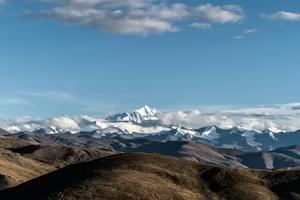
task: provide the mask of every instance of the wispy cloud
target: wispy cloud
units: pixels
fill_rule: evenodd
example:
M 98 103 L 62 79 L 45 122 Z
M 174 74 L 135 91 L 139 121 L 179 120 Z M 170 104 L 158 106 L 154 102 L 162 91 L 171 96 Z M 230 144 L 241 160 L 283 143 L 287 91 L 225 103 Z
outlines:
M 24 96 L 37 98 L 48 100 L 54 100 L 60 104 L 64 104 L 70 106 L 75 106 L 78 111 L 78 112 L 89 113 L 98 113 L 96 114 L 102 113 L 106 111 L 109 111 L 116 110 L 121 107 L 121 103 L 120 102 L 104 100 L 104 98 L 100 100 L 81 97 L 73 93 L 65 91 L 33 91 L 29 92 L 25 92 L 19 93 Z M 54 104 L 56 103 L 51 102 Z
M 242 39 L 246 37 L 248 35 L 259 31 L 259 29 L 248 29 L 246 30 L 240 35 L 235 36 L 235 39 Z
M 151 34 L 159 34 L 167 32 L 175 32 L 181 29 L 180 24 L 183 22 L 195 21 L 193 27 L 200 29 L 207 28 L 211 26 L 210 24 L 217 24 L 236 23 L 244 19 L 244 13 L 242 7 L 238 5 L 221 5 L 204 4 L 196 6 L 192 6 L 181 3 L 168 3 L 167 1 L 143 0 L 138 1 L 128 0 L 112 0 L 108 1 L 98 0 L 89 1 L 77 0 L 66 0 L 58 4 L 52 4 L 57 6 L 51 9 L 46 9 L 39 12 L 27 12 L 26 16 L 30 17 L 47 18 L 53 18 L 68 24 L 82 25 L 95 28 L 96 30 L 111 32 L 121 34 L 140 35 L 145 36 Z M 55 0 L 48 0 L 42 2 L 53 3 L 58 2 Z
M 53 100 L 61 104 L 72 105 L 74 105 L 78 106 L 78 110 L 82 109 L 86 107 L 90 107 L 98 103 L 98 102 L 87 99 L 77 96 L 77 95 L 70 92 L 62 91 L 37 91 L 39 92 L 33 91 L 29 92 L 22 92 L 21 95 L 31 97 L 45 99 L 49 100 Z
M 197 17 L 203 21 L 205 21 L 209 23 L 218 23 L 222 24 L 229 23 L 235 23 L 239 22 L 244 19 L 244 15 L 242 7 L 238 5 L 230 5 L 218 6 L 210 4 L 206 4 L 198 6 L 192 9 L 193 11 L 193 15 Z
M 29 96 L 33 96 L 43 98 L 53 99 L 65 101 L 71 101 L 75 99 L 76 99 L 74 95 L 70 93 L 66 92 L 50 91 L 46 91 L 44 92 L 22 92 L 21 95 Z
M 285 11 L 280 11 L 275 13 L 269 14 L 262 14 L 260 15 L 262 18 L 274 20 L 280 20 L 293 22 L 300 21 L 300 13 Z
M 28 102 L 23 99 L 15 98 L 4 98 L 0 99 L 0 105 L 16 105 L 27 106 L 31 106 L 32 104 Z
M 244 34 L 248 34 L 260 31 L 257 29 L 248 29 L 244 31 Z
M 21 105 L 28 106 L 33 105 L 28 102 L 24 100 L 18 99 L 8 99 L 8 101 L 7 99 L 8 103 Z

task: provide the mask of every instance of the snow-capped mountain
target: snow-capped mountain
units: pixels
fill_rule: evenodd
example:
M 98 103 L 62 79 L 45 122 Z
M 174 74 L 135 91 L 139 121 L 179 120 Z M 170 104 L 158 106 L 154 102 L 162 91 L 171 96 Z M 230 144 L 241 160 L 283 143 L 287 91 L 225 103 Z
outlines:
M 206 126 L 198 129 L 175 125 L 160 119 L 162 114 L 149 106 L 145 106 L 131 113 L 126 113 L 113 115 L 106 118 L 87 116 L 76 116 L 72 117 L 68 116 L 55 117 L 47 120 L 19 120 L 12 123 L 5 127 L 0 127 L 13 133 L 22 132 L 33 132 L 39 134 L 49 134 L 70 133 L 79 136 L 85 136 L 99 138 L 109 138 L 119 136 L 126 138 L 142 138 L 157 141 L 189 141 L 202 142 L 219 147 L 256 151 L 261 150 L 270 150 L 281 147 L 298 144 L 300 143 L 300 131 L 281 131 L 274 127 L 264 130 L 254 130 L 240 127 L 232 128 L 222 128 L 215 126 Z M 186 113 L 182 113 L 182 118 L 186 117 Z
M 142 124 L 148 122 L 158 122 L 160 118 L 156 117 L 156 109 L 153 109 L 146 105 L 147 106 L 141 107 L 143 108 L 138 109 L 132 113 L 125 113 L 113 115 L 107 118 L 108 121 L 115 122 L 130 122 L 138 124 Z

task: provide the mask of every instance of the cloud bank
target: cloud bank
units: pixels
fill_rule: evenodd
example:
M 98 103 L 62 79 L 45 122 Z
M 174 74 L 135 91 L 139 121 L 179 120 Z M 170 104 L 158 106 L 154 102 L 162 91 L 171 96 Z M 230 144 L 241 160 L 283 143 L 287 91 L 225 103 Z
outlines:
M 240 23 L 245 19 L 245 13 L 242 6 L 234 4 L 218 5 L 209 3 L 194 5 L 189 5 L 188 1 L 184 3 L 177 3 L 173 1 L 163 0 L 32 0 L 27 3 L 41 3 L 46 5 L 47 9 L 37 9 L 33 11 L 28 10 L 23 13 L 23 16 L 31 18 L 47 18 L 54 19 L 65 24 L 77 25 L 89 27 L 104 32 L 108 32 L 118 34 L 146 36 L 152 34 L 161 34 L 169 32 L 177 32 L 181 30 L 185 27 L 202 30 L 212 29 L 213 25 L 217 24 Z M 289 22 L 296 22 L 300 21 L 300 13 L 290 11 L 282 10 L 274 13 L 264 13 L 258 14 L 262 18 L 270 20 L 279 20 Z M 236 39 L 242 39 L 252 32 L 244 32 L 234 38 Z M 7 4 L 8 0 L 0 0 L 0 6 Z M 43 6 L 38 5 L 37 8 L 42 8 Z
M 261 130 L 270 129 L 274 131 L 291 131 L 300 130 L 300 103 L 296 103 L 292 104 L 288 104 L 269 106 L 261 106 L 246 108 L 209 108 L 185 111 L 158 111 L 156 115 L 163 125 L 168 125 L 185 126 L 189 128 L 198 128 L 210 125 L 215 125 L 222 128 L 229 128 L 238 127 L 261 131 Z M 47 119 L 35 119 L 28 117 L 19 117 L 8 119 L 0 119 L 0 127 L 12 132 L 28 131 L 32 131 L 44 128 L 50 129 L 54 131 L 66 131 L 77 132 L 81 130 L 86 130 L 85 127 L 94 127 L 95 123 L 104 127 L 114 126 L 109 121 L 105 120 L 105 116 L 101 117 L 91 116 L 61 116 Z
M 243 128 L 257 130 L 263 130 L 267 129 L 287 131 L 294 131 L 300 129 L 300 104 L 297 103 L 293 104 L 278 105 L 270 106 L 266 106 L 246 108 L 230 108 L 218 109 L 218 111 L 208 111 L 208 112 L 199 110 L 187 111 L 180 111 L 160 113 L 160 117 L 165 124 L 183 125 L 188 127 L 195 128 L 201 127 L 209 125 L 215 125 L 224 128 L 242 127 Z
M 103 31 L 119 34 L 140 35 L 145 36 L 151 34 L 159 34 L 167 32 L 175 32 L 181 29 L 179 24 L 184 23 L 188 23 L 192 25 L 190 27 L 199 29 L 210 28 L 212 24 L 238 23 L 244 19 L 244 13 L 242 7 L 238 5 L 220 5 L 204 4 L 196 6 L 191 6 L 181 3 L 167 3 L 167 1 L 145 0 L 59 0 L 39 0 L 49 4 L 53 4 L 54 8 L 43 10 L 39 12 L 27 12 L 26 16 L 32 17 L 53 18 L 67 24 L 83 25 Z

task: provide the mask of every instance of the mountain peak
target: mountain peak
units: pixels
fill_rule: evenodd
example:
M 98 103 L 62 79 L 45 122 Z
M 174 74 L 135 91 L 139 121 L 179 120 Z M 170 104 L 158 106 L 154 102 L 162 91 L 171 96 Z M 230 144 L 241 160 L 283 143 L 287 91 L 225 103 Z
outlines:
M 272 133 L 278 133 L 283 132 L 283 131 L 275 127 L 271 127 L 266 130 Z
M 135 112 L 138 113 L 142 116 L 151 116 L 155 115 L 156 111 L 156 109 L 153 109 L 146 105 L 145 106 L 141 108 L 136 110 Z
M 145 121 L 155 121 L 159 119 L 155 116 L 156 112 L 156 109 L 153 109 L 146 105 L 145 106 L 141 108 L 136 110 L 136 111 L 131 114 L 130 115 L 131 120 L 129 121 L 132 121 L 139 124 L 139 123 L 143 123 Z
M 139 109 L 138 109 L 131 113 L 126 113 L 114 115 L 107 118 L 108 120 L 113 121 L 131 122 L 135 123 L 140 124 L 146 121 L 158 121 L 158 118 L 154 115 L 156 115 L 156 109 L 150 108 L 149 106 L 145 105 L 145 106 Z

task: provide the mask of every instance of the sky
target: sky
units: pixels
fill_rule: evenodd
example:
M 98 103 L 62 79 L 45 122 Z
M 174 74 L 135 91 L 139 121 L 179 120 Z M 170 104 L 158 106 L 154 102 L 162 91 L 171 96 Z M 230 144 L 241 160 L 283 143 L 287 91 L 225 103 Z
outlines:
M 149 0 L 20 0 L 0 0 L 0 111 L 0 117 L 29 116 L 43 117 L 65 115 L 91 114 L 96 115 L 112 112 L 131 110 L 147 104 L 162 110 L 190 109 L 209 106 L 232 106 L 249 107 L 259 105 L 270 105 L 300 102 L 300 94 L 296 89 L 300 84 L 300 56 L 300 2 L 296 0 L 254 0 L 250 1 L 236 0 L 171 0 L 167 1 Z

